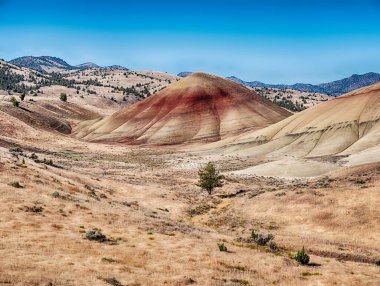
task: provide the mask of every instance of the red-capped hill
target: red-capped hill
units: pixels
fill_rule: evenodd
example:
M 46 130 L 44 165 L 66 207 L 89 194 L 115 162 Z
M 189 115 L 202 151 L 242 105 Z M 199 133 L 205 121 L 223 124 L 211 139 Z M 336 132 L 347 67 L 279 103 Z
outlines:
M 193 73 L 193 74 L 171 85 L 145 100 L 123 109 L 108 117 L 94 121 L 85 121 L 77 127 L 74 136 L 90 141 L 115 143 L 138 144 L 178 144 L 199 141 L 216 141 L 245 131 L 258 129 L 277 122 L 289 116 L 290 113 L 248 89 L 227 79 L 203 73 Z

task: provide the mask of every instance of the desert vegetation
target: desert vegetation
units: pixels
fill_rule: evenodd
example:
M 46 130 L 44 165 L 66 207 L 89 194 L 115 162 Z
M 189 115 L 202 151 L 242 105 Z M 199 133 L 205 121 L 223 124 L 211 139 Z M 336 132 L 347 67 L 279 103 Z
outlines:
M 66 93 L 61 93 L 60 96 L 60 100 L 64 102 L 68 101 L 67 100 L 67 96 Z
M 199 179 L 197 186 L 208 192 L 209 195 L 211 195 L 214 189 L 220 187 L 222 187 L 224 183 L 223 181 L 223 177 L 216 168 L 214 163 L 212 162 L 208 162 L 207 165 L 200 169 L 199 169 L 198 173 Z

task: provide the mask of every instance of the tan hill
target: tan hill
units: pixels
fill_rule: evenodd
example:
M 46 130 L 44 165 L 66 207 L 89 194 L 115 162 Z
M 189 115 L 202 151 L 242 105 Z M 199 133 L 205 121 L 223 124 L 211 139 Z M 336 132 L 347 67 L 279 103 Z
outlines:
M 359 164 L 379 161 L 380 151 L 380 83 L 378 83 L 352 92 L 296 114 L 264 129 L 253 132 L 248 132 L 210 145 L 206 148 L 215 149 L 221 148 L 229 152 L 236 152 L 245 156 L 259 156 L 263 155 L 276 161 L 257 166 L 250 167 L 248 171 L 239 173 L 252 173 L 264 175 L 274 175 L 289 174 L 309 176 L 318 175 L 338 168 L 342 165 Z M 309 161 L 300 161 L 299 158 L 305 158 Z M 296 163 L 300 168 L 296 168 Z
M 193 73 L 193 74 L 169 86 L 165 89 L 143 101 L 121 110 L 109 117 L 96 121 L 91 121 L 81 124 L 76 131 L 76 137 L 91 141 L 134 144 L 176 144 L 200 141 L 216 141 L 249 130 L 256 130 L 279 121 L 287 117 L 290 113 L 246 88 L 227 79 L 203 73 Z
M 70 102 L 78 104 L 103 115 L 109 115 L 120 109 L 121 107 L 128 106 L 149 96 L 159 91 L 171 83 L 177 81 L 178 77 L 170 74 L 153 71 L 133 71 L 114 68 L 110 69 L 100 68 L 84 70 L 80 71 L 76 70 L 64 71 L 58 74 L 43 74 L 39 72 L 28 68 L 16 66 L 0 60 L 0 100 L 5 101 L 9 100 L 11 95 L 17 98 L 22 94 L 26 95 L 26 101 L 32 100 L 37 101 L 44 100 L 57 100 L 61 93 L 66 93 Z
M 22 139 L 34 137 L 39 138 L 41 132 L 45 131 L 52 132 L 52 136 L 59 133 L 69 135 L 72 130 L 72 124 L 75 122 L 92 119 L 100 115 L 88 110 L 73 103 L 56 101 L 44 101 L 42 100 L 37 102 L 33 101 L 27 101 L 19 103 L 19 107 L 13 107 L 10 103 L 4 102 L 0 104 L 0 123 L 1 137 L 5 138 Z

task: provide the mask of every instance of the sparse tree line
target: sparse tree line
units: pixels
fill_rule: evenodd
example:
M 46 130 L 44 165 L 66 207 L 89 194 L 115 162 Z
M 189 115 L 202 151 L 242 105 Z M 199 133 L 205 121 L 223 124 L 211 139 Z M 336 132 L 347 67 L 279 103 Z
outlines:
M 276 104 L 282 107 L 292 111 L 294 112 L 298 112 L 303 110 L 306 109 L 303 104 L 304 103 L 299 104 L 298 101 L 295 103 L 288 99 L 284 97 L 283 97 L 280 99 L 276 98 L 272 101 Z
M 96 79 L 91 79 L 79 82 L 74 80 L 69 80 L 60 74 L 56 73 L 53 73 L 48 76 L 45 75 L 33 74 L 30 75 L 28 80 L 34 84 L 33 86 L 26 85 L 22 82 L 27 80 L 24 76 L 12 72 L 8 66 L 0 67 L 0 89 L 12 92 L 19 93 L 23 94 L 32 93 L 36 91 L 42 87 L 47 86 L 57 85 L 64 86 L 70 88 L 77 88 L 74 86 L 80 84 L 88 86 L 104 86 Z M 37 79 L 38 76 L 41 79 Z
M 124 95 L 132 95 L 139 100 L 141 100 L 152 95 L 149 88 L 150 83 L 144 83 L 146 84 L 139 83 L 130 87 L 111 86 L 110 84 L 103 84 L 97 79 L 91 79 L 80 81 L 66 78 L 70 75 L 63 75 L 59 73 L 43 74 L 31 72 L 27 77 L 14 73 L 9 66 L 3 65 L 5 66 L 0 67 L 0 88 L 9 92 L 8 94 L 17 93 L 21 94 L 20 98 L 22 102 L 27 94 L 35 96 L 44 92 L 39 90 L 41 87 L 57 85 L 75 89 L 77 94 L 79 94 L 81 90 L 90 94 L 98 94 L 95 90 L 88 89 L 89 86 L 101 86 L 111 88 L 113 88 L 112 92 L 120 92 Z M 123 74 L 127 77 L 130 75 L 136 75 L 148 79 L 154 80 L 157 78 L 147 75 L 141 74 L 134 72 L 124 72 Z M 19 106 L 15 97 L 12 102 L 15 106 Z M 27 85 L 22 82 L 27 81 L 33 83 L 33 85 Z M 95 71 L 94 75 L 102 74 L 104 73 Z M 82 88 L 77 85 L 85 85 L 86 87 Z M 154 90 L 153 94 L 158 91 L 164 89 Z M 122 100 L 125 101 L 128 99 L 124 96 Z M 171 80 L 163 80 L 171 83 Z M 115 98 L 110 99 L 117 102 Z M 163 79 L 156 79 L 161 82 Z M 81 75 L 85 75 L 83 71 Z

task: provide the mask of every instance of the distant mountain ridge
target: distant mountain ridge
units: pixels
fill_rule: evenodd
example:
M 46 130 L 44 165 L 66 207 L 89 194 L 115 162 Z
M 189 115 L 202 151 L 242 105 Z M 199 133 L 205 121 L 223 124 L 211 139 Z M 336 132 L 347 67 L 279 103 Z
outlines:
M 355 74 L 347 78 L 340 80 L 335 81 L 328 83 L 323 83 L 319 85 L 321 87 L 329 91 L 332 95 L 339 94 L 347 93 L 356 89 L 358 89 L 365 86 L 371 85 L 375 83 L 380 82 L 380 74 L 372 72 L 361 75 Z
M 36 57 L 30 56 L 26 56 L 18 58 L 17 58 L 10 61 L 8 62 L 16 66 L 29 68 L 35 70 L 42 72 L 51 72 L 55 70 L 68 70 L 75 69 L 75 67 L 73 67 L 63 60 L 59 58 L 55 57 L 47 56 Z
M 292 89 L 304 92 L 321 93 L 329 95 L 338 96 L 359 88 L 380 82 L 380 74 L 372 72 L 360 75 L 356 74 L 346 78 L 326 83 L 316 84 L 297 83 L 292 85 L 280 84 L 268 84 L 258 81 L 245 81 L 233 76 L 227 78 L 231 80 L 243 85 L 251 87 L 285 88 Z M 89 62 L 73 66 L 69 64 L 65 61 L 57 57 L 47 56 L 33 57 L 35 56 L 23 56 L 10 61 L 8 63 L 21 67 L 29 68 L 44 73 L 48 73 L 74 70 L 97 69 L 129 70 L 129 69 L 119 65 L 115 65 L 103 67 L 91 62 Z M 181 77 L 186 77 L 192 74 L 192 72 L 186 71 L 178 74 Z
M 280 88 L 285 88 L 297 90 L 305 92 L 320 93 L 336 96 L 344 94 L 359 88 L 370 85 L 380 82 L 380 74 L 372 72 L 360 75 L 355 74 L 347 78 L 342 79 L 331 82 L 314 85 L 313 84 L 297 83 L 292 85 L 278 84 L 267 84 L 257 81 L 247 82 L 233 76 L 227 77 L 230 79 L 238 83 L 251 87 L 257 87 Z
M 228 79 L 240 84 L 251 87 L 283 88 L 292 89 L 304 92 L 316 93 L 320 93 L 329 95 L 338 96 L 349 92 L 362 87 L 374 84 L 380 81 L 380 74 L 371 72 L 361 75 L 355 74 L 347 78 L 326 83 L 318 84 L 317 85 L 302 83 L 297 83 L 292 85 L 280 84 L 268 84 L 258 81 L 245 81 L 233 76 L 228 77 Z M 186 77 L 193 72 L 182 72 L 177 75 L 181 77 Z
M 94 63 L 90 62 L 85 63 L 74 66 L 70 65 L 65 61 L 57 57 L 45 56 L 33 57 L 35 56 L 23 56 L 9 61 L 9 63 L 20 67 L 24 67 L 28 68 L 44 73 L 58 72 L 63 71 L 72 70 L 76 70 L 95 69 L 99 68 L 110 69 L 114 69 L 129 70 L 126 68 L 118 65 L 114 65 L 106 67 L 102 67 Z

